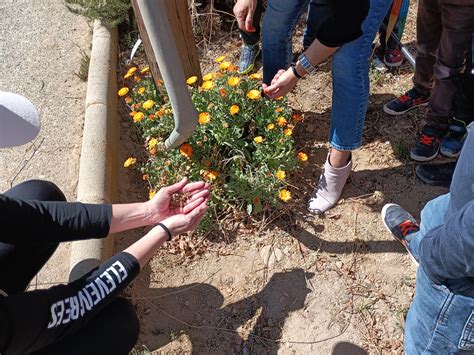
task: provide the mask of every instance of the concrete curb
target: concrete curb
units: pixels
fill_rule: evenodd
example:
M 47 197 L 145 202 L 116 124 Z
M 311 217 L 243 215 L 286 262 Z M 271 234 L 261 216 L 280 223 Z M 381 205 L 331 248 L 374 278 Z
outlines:
M 117 149 L 119 137 L 119 129 L 117 117 L 117 84 L 116 80 L 118 37 L 116 29 L 109 29 L 102 25 L 98 20 L 94 24 L 85 108 L 85 115 L 80 162 L 77 200 L 86 203 L 111 203 L 117 201 Z M 71 246 L 70 265 L 70 280 L 76 279 L 113 254 L 114 238 L 110 236 L 105 239 L 95 239 L 84 241 L 73 242 Z

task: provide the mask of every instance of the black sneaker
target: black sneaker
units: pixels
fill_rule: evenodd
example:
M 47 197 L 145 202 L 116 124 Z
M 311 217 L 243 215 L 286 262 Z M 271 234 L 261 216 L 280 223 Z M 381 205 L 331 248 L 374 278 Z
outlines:
M 414 87 L 400 97 L 386 103 L 383 108 L 384 112 L 391 115 L 401 115 L 412 109 L 416 107 L 423 106 L 427 106 L 428 102 L 429 96 L 420 94 Z
M 428 161 L 434 159 L 438 155 L 440 147 L 441 141 L 441 134 L 435 130 L 428 127 L 424 127 L 421 132 L 419 140 L 416 142 L 415 146 L 411 149 L 410 154 L 410 158 L 416 161 L 423 162 Z
M 415 170 L 416 176 L 423 182 L 429 185 L 433 186 L 437 186 L 449 188 L 451 183 L 455 168 L 457 162 L 449 162 L 442 164 L 422 164 L 417 166 Z
M 387 229 L 393 236 L 393 237 L 403 245 L 409 254 L 414 263 L 418 266 L 418 262 L 415 257 L 412 253 L 409 248 L 409 243 L 406 238 L 409 234 L 414 233 L 419 231 L 420 229 L 413 216 L 400 206 L 396 204 L 390 203 L 384 206 L 381 213 L 383 223 Z

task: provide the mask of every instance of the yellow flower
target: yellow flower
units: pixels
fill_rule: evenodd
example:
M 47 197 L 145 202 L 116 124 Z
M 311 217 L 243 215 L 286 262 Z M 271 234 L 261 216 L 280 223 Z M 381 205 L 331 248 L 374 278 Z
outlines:
M 253 100 L 257 100 L 261 99 L 261 92 L 259 90 L 253 89 L 248 92 L 247 95 L 248 98 Z
M 262 143 L 264 140 L 265 139 L 261 136 L 257 136 L 254 138 L 254 142 L 258 144 L 258 143 Z
M 219 175 L 218 171 L 212 170 L 210 171 L 205 171 L 204 176 L 206 178 L 212 181 L 216 180 Z
M 156 190 L 152 189 L 149 191 L 149 198 L 150 200 L 153 199 L 156 194 Z
M 300 161 L 305 162 L 308 160 L 308 156 L 307 154 L 303 152 L 299 152 L 297 156 Z
M 145 73 L 149 72 L 150 68 L 149 66 L 146 66 L 140 70 L 141 75 L 142 74 L 146 74 Z
M 253 79 L 258 80 L 262 79 L 262 75 L 259 73 L 254 73 L 248 76 Z
M 277 179 L 281 181 L 285 179 L 286 175 L 285 171 L 281 170 L 278 170 L 275 175 L 277 178 Z
M 237 77 L 230 77 L 227 82 L 229 86 L 236 86 L 240 84 L 241 79 Z
M 275 112 L 280 113 L 284 110 L 283 109 L 282 107 L 278 107 L 275 111 Z
M 143 106 L 143 109 L 147 110 L 152 108 L 155 104 L 156 103 L 152 100 L 148 100 L 144 102 L 142 108 Z
M 209 81 L 213 79 L 214 78 L 214 74 L 213 73 L 209 73 L 203 76 L 203 81 Z
M 192 85 L 197 82 L 198 79 L 197 76 L 193 76 L 189 77 L 186 81 L 186 82 L 188 85 Z
M 124 162 L 123 166 L 126 168 L 130 167 L 130 166 L 135 164 L 136 162 L 136 158 L 130 157 Z
M 281 116 L 277 118 L 277 121 L 278 125 L 282 127 L 286 125 L 287 124 L 287 120 L 283 117 Z
M 215 59 L 215 62 L 220 63 L 227 57 L 223 55 Z
M 118 91 L 118 95 L 122 97 L 123 96 L 127 95 L 129 91 L 129 88 L 125 87 L 123 87 Z
M 187 143 L 185 143 L 181 145 L 179 149 L 181 155 L 182 155 L 189 159 L 192 155 L 193 153 L 193 149 L 191 145 Z
M 267 129 L 269 130 L 273 130 L 275 127 L 276 126 L 272 123 L 271 123 L 267 125 Z
M 206 81 L 202 84 L 202 88 L 205 90 L 209 90 L 215 87 L 215 83 L 212 81 Z
M 209 113 L 207 112 L 203 112 L 199 114 L 199 116 L 198 123 L 202 125 L 207 124 L 211 121 L 211 117 Z
M 235 115 L 235 114 L 239 113 L 240 109 L 238 105 L 235 104 L 230 107 L 229 111 L 231 115 Z
M 281 189 L 279 192 L 279 197 L 282 201 L 286 202 L 290 200 L 292 196 L 290 191 L 289 191 L 286 189 Z
M 171 109 L 167 108 L 164 110 L 164 114 L 167 115 L 171 115 L 172 111 Z
M 149 150 L 156 148 L 158 144 L 158 140 L 155 138 L 151 138 L 149 141 L 147 146 Z
M 223 61 L 225 62 L 222 62 L 219 66 L 220 69 L 225 70 L 229 69 L 231 66 L 232 65 L 231 62 L 227 61 Z
M 124 76 L 124 79 L 127 79 L 131 77 L 132 76 L 134 75 L 130 73 L 126 73 Z
M 142 121 L 144 118 L 144 114 L 142 112 L 138 112 L 133 115 L 133 121 L 136 123 Z
M 298 114 L 296 113 L 292 115 L 292 120 L 296 122 L 298 122 L 302 121 L 303 117 L 301 114 Z
M 137 71 L 137 67 L 131 67 L 127 72 L 127 74 L 131 74 L 132 75 Z
M 287 136 L 291 136 L 293 132 L 294 131 L 290 128 L 288 128 L 284 130 L 284 134 Z
M 142 94 L 145 93 L 145 87 L 141 87 L 137 90 L 138 94 Z

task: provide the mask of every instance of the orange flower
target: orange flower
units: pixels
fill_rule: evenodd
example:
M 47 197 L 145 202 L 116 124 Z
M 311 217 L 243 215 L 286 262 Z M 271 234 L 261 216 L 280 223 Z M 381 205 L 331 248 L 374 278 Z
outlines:
M 308 156 L 307 154 L 303 152 L 299 152 L 297 156 L 300 161 L 305 162 L 308 160 Z
M 253 89 L 248 92 L 247 95 L 248 98 L 253 100 L 257 100 L 261 99 L 261 92 L 259 90 Z
M 226 70 L 230 68 L 232 64 L 228 61 L 225 61 L 220 63 L 219 68 L 222 70 Z
M 224 97 L 227 95 L 227 91 L 226 90 L 222 88 L 222 89 L 219 90 L 221 96 Z
M 235 115 L 235 114 L 239 113 L 240 109 L 238 105 L 235 104 L 230 107 L 229 111 L 231 115 Z
M 215 83 L 212 81 L 206 81 L 201 85 L 202 89 L 207 90 L 209 90 L 215 87 Z
M 258 144 L 263 142 L 264 140 L 265 139 L 261 136 L 257 136 L 253 139 L 254 141 L 254 142 Z
M 260 198 L 256 196 L 255 195 L 252 199 L 253 204 L 256 205 L 260 203 Z
M 213 79 L 214 77 L 214 73 L 209 73 L 207 74 L 202 77 L 203 81 L 209 81 Z
M 211 121 L 211 117 L 209 113 L 207 112 L 203 112 L 199 114 L 199 116 L 198 123 L 202 125 L 207 124 Z
M 203 163 L 206 167 L 210 167 L 211 166 L 211 162 L 208 160 L 204 160 Z
M 156 117 L 162 117 L 164 113 L 163 110 L 164 109 L 161 109 L 155 112 Z
M 150 120 L 154 120 L 156 118 L 154 114 L 149 114 L 148 117 Z
M 277 118 L 277 121 L 278 125 L 282 127 L 286 125 L 287 124 L 287 120 L 282 116 L 281 116 Z
M 138 112 L 132 111 L 128 114 L 132 117 Z
M 280 101 L 284 99 L 284 97 L 282 96 L 278 97 L 275 99 Z
M 267 130 L 273 130 L 275 127 L 276 126 L 272 123 L 271 123 L 267 125 Z
M 282 107 L 278 107 L 275 111 L 275 112 L 280 113 L 284 110 L 283 109 Z
M 281 181 L 285 179 L 286 175 L 285 171 L 281 170 L 278 170 L 275 174 L 276 178 Z
M 187 143 L 185 143 L 181 145 L 179 149 L 181 155 L 182 155 L 189 159 L 192 155 L 193 153 L 193 149 L 191 145 Z
M 136 158 L 130 157 L 124 162 L 123 166 L 126 168 L 127 168 L 135 164 L 136 162 Z
M 144 181 L 148 181 L 149 179 L 149 175 L 148 174 L 144 174 L 142 177 L 142 178 Z
M 123 87 L 118 91 L 118 95 L 122 97 L 123 96 L 127 95 L 129 91 L 129 88 L 125 87 Z
M 149 198 L 150 200 L 153 199 L 153 198 L 156 194 L 156 190 L 152 189 L 149 191 Z
M 281 189 L 279 192 L 279 197 L 282 201 L 286 202 L 290 200 L 292 196 L 291 192 L 286 189 Z
M 140 82 L 142 80 L 139 76 L 135 75 L 134 77 L 134 81 L 136 82 Z
M 294 131 L 290 128 L 288 128 L 284 130 L 284 134 L 287 136 L 291 136 L 293 132 Z
M 141 112 L 137 112 L 133 117 L 133 121 L 136 123 L 142 121 L 144 118 L 144 114 Z
M 230 77 L 227 82 L 229 86 L 233 87 L 239 85 L 241 81 L 241 79 L 237 77 Z
M 298 122 L 302 121 L 303 117 L 301 114 L 296 114 L 296 113 L 292 115 L 292 120 L 296 122 Z
M 186 81 L 186 82 L 188 85 L 192 85 L 197 82 L 198 79 L 197 76 L 193 76 L 189 77 Z
M 204 173 L 204 177 L 211 181 L 212 181 L 216 180 L 219 175 L 219 173 L 217 171 L 213 170 L 209 171 L 205 171 Z
M 128 104 L 132 102 L 132 98 L 128 96 L 124 98 L 125 102 Z

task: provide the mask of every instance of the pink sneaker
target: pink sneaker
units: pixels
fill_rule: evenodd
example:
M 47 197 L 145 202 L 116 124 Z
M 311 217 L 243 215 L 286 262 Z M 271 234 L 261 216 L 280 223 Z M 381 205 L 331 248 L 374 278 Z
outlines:
M 402 65 L 404 58 L 403 54 L 401 53 L 400 49 L 396 48 L 391 50 L 386 50 L 384 56 L 384 62 L 387 67 L 392 68 L 398 67 Z

